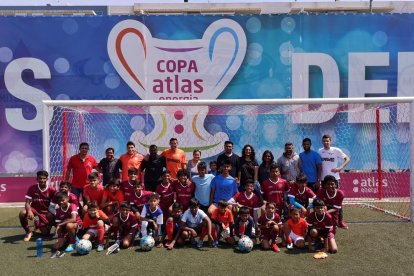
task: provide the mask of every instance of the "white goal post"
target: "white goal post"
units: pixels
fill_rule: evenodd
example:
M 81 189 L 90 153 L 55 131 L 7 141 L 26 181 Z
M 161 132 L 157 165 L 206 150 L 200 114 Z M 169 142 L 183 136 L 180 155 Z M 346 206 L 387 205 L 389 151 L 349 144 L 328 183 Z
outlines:
M 293 141 L 299 154 L 303 137 L 312 137 L 314 151 L 321 147 L 320 138 L 323 133 L 334 134 L 333 145 L 345 149 L 351 157 L 350 175 L 357 177 L 348 183 L 351 193 L 355 193 L 355 202 L 366 199 L 370 206 L 409 220 L 414 221 L 414 202 L 413 198 L 414 184 L 414 153 L 414 97 L 373 97 L 363 98 L 285 99 L 223 100 L 121 100 L 55 100 L 43 101 L 43 166 L 57 181 L 61 179 L 65 168 L 65 163 L 70 156 L 77 153 L 78 142 L 88 142 L 91 146 L 91 153 L 98 159 L 103 156 L 106 147 L 115 145 L 122 152 L 127 141 L 131 140 L 135 142 L 139 151 L 146 154 L 148 145 L 157 143 L 161 150 L 169 146 L 164 142 L 171 137 L 178 137 L 180 147 L 184 147 L 189 158 L 193 150 L 198 147 L 204 154 L 202 158 L 214 160 L 221 151 L 225 140 L 237 140 L 237 144 L 251 144 L 258 147 L 257 153 L 262 153 L 265 148 L 273 150 L 277 159 L 285 142 Z M 407 203 L 407 210 L 403 211 L 376 205 L 377 202 L 399 201 Z M 260 165 L 261 155 L 257 154 L 256 158 Z M 406 179 L 406 184 L 401 183 L 401 179 Z

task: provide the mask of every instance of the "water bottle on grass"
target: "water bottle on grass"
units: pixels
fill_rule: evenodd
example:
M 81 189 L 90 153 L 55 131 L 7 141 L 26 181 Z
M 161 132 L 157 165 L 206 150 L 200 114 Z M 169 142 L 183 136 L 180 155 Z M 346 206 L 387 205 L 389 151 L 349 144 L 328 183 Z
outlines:
M 36 241 L 36 256 L 40 258 L 41 256 L 42 258 L 43 252 L 43 243 L 42 238 L 38 238 Z

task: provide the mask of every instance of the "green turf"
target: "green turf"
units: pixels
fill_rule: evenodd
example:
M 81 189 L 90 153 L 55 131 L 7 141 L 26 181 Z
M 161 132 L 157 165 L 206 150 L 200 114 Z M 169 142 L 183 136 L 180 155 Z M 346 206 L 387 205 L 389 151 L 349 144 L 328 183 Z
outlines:
M 256 249 L 248 254 L 240 254 L 229 248 L 220 248 L 199 250 L 191 248 L 178 248 L 171 251 L 164 249 L 155 249 L 150 252 L 141 252 L 135 247 L 110 256 L 94 251 L 86 256 L 78 256 L 74 254 L 70 254 L 60 259 L 49 259 L 50 248 L 54 241 L 45 241 L 44 255 L 41 259 L 35 258 L 35 239 L 29 242 L 22 242 L 23 231 L 19 229 L 0 229 L 1 271 L 1 275 L 50 275 L 61 274 L 65 275 L 91 273 L 103 275 L 167 274 L 172 275 L 184 274 L 213 275 L 276 275 L 288 273 L 292 275 L 395 275 L 412 275 L 414 271 L 412 267 L 412 261 L 414 242 L 411 237 L 414 230 L 414 224 L 410 223 L 395 222 L 389 223 L 350 224 L 350 230 L 339 229 L 336 237 L 339 249 L 338 254 L 330 255 L 326 260 L 313 260 L 313 254 L 306 251 L 296 250 L 288 251 L 284 249 L 279 253 Z M 17 209 L 0 209 L 1 226 L 12 225 L 19 223 L 15 217 Z M 358 213 L 367 211 L 360 208 L 347 208 L 346 213 L 350 220 Z

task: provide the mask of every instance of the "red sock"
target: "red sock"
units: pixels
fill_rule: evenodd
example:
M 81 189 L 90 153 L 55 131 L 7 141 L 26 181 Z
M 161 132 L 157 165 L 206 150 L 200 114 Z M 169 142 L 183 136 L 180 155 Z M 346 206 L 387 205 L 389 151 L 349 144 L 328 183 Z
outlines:
M 169 221 L 167 221 L 166 226 L 167 237 L 169 241 L 172 241 L 173 239 L 174 223 Z
M 98 226 L 97 231 L 98 238 L 98 242 L 99 244 L 103 244 L 104 242 L 104 227 L 102 226 Z

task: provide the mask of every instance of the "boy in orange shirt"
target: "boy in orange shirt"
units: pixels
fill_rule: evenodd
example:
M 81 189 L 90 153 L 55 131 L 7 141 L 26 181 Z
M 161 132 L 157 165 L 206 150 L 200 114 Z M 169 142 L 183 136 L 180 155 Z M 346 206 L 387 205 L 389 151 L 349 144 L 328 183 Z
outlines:
M 283 230 L 285 235 L 285 239 L 287 243 L 287 249 L 292 249 L 294 245 L 299 248 L 305 248 L 305 239 L 308 227 L 308 225 L 305 219 L 301 217 L 301 211 L 297 208 L 292 208 L 290 212 L 290 217 L 284 225 Z
M 97 202 L 98 206 L 101 204 L 104 192 L 104 187 L 101 185 L 98 174 L 99 173 L 93 172 L 88 175 L 89 184 L 84 187 L 83 192 L 84 199 L 83 200 L 85 205 L 84 206 L 84 211 L 87 212 L 88 208 L 86 202 L 95 201 Z
M 113 215 L 114 214 L 118 211 L 120 205 L 124 200 L 124 196 L 123 191 L 119 189 L 120 185 L 120 180 L 118 179 L 110 179 L 108 182 L 107 187 L 104 191 L 101 204 L 100 203 L 100 208 L 109 216 Z
M 83 228 L 86 229 L 86 233 L 83 235 L 82 239 L 93 240 L 97 240 L 98 244 L 97 251 L 99 252 L 103 251 L 105 246 L 104 242 L 105 224 L 109 225 L 110 223 L 107 215 L 101 210 L 99 210 L 97 202 L 93 201 L 89 201 L 87 205 L 87 213 L 85 213 L 83 220 Z
M 220 236 L 228 243 L 231 245 L 234 244 L 234 240 L 230 234 L 230 229 L 233 229 L 234 220 L 232 212 L 228 207 L 228 203 L 224 200 L 220 200 L 218 203 L 218 208 L 214 210 L 212 214 L 211 219 L 213 223 L 216 227 L 216 233 L 217 239 L 213 243 L 213 247 L 218 246 L 218 241 L 220 238 Z M 214 238 L 214 233 L 213 236 Z

